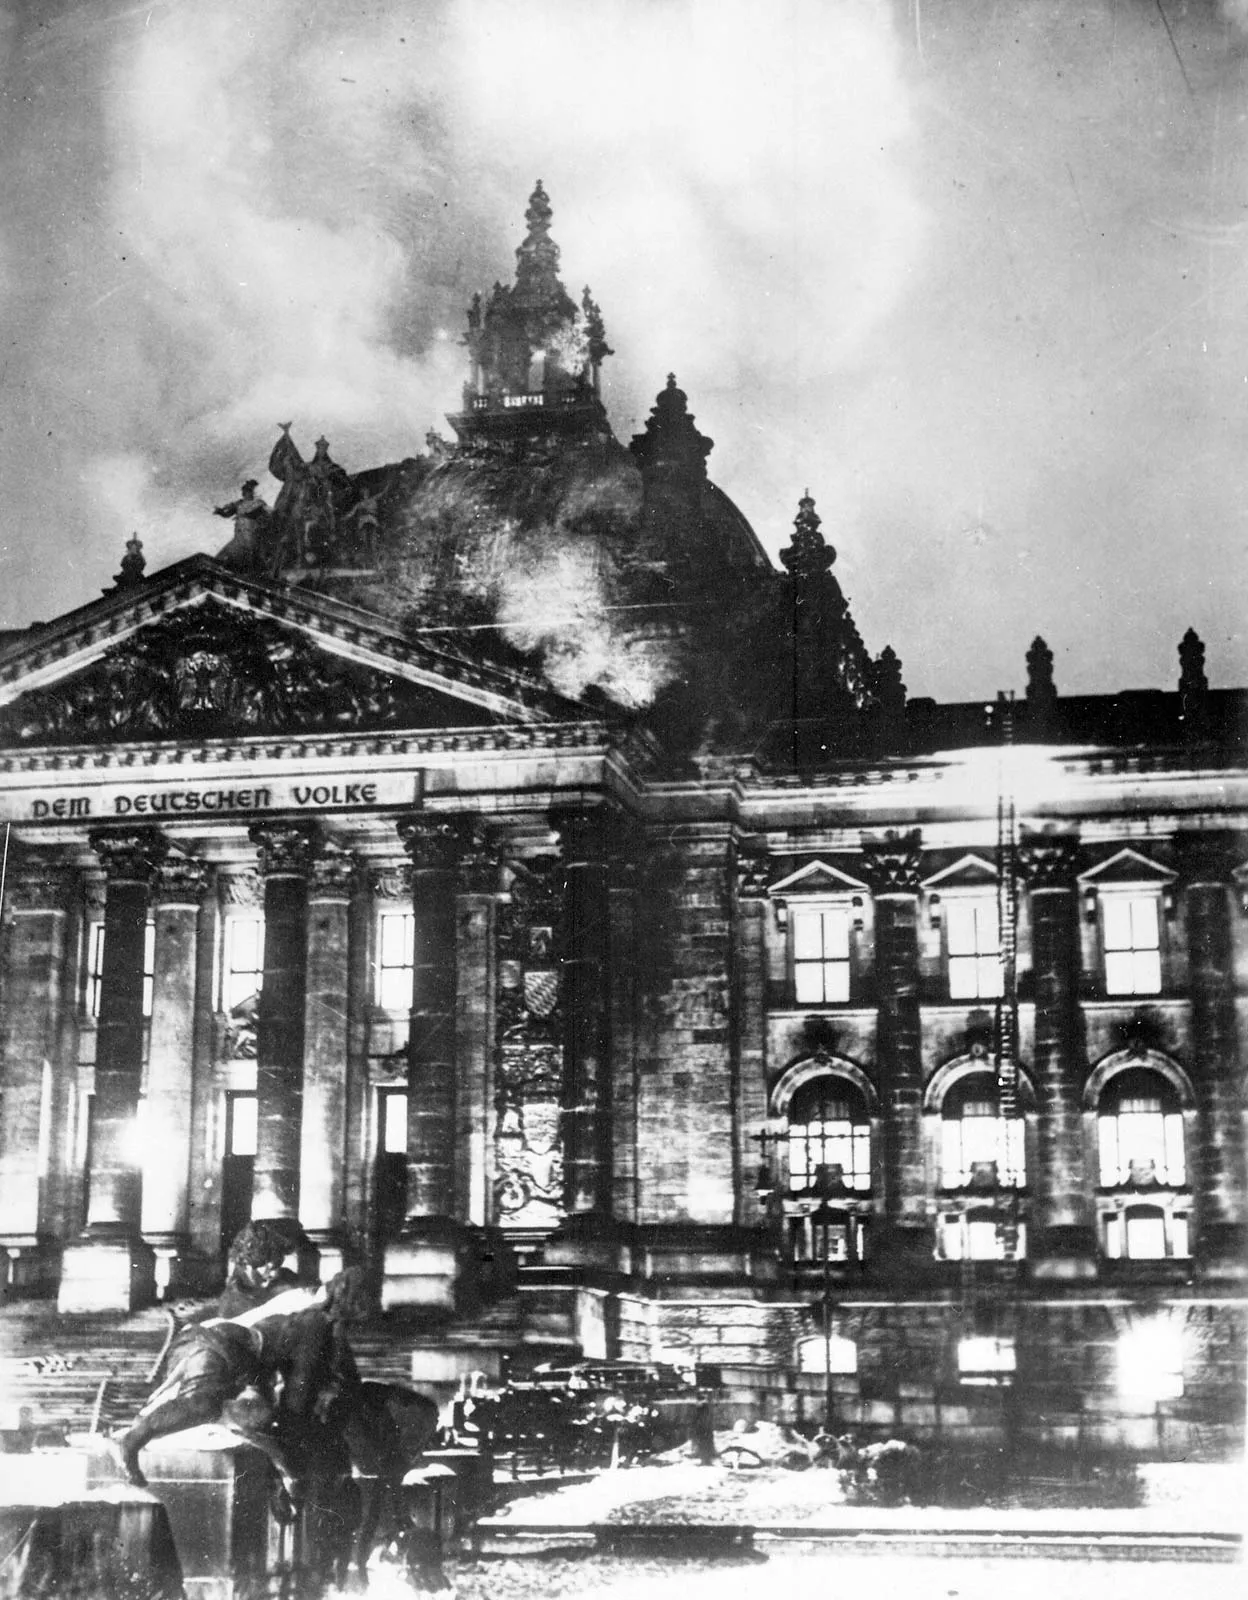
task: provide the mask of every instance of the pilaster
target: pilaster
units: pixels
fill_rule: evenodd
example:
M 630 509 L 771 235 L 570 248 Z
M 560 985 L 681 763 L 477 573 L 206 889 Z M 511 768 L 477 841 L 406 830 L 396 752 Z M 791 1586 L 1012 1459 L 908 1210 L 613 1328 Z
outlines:
M 107 879 L 94 1092 L 91 1114 L 91 1168 L 89 1176 L 86 1231 L 81 1241 L 65 1251 L 58 1303 L 61 1312 L 129 1311 L 149 1301 L 154 1291 L 154 1255 L 141 1236 L 142 1152 L 138 1116 L 144 1049 L 144 956 L 150 891 L 169 847 L 156 829 L 100 830 L 91 835 L 91 844 L 103 861 Z
M 1083 1156 L 1081 1098 L 1085 1073 L 1078 1006 L 1079 951 L 1076 884 L 1078 841 L 1074 834 L 1024 837 L 1020 861 L 1030 890 L 1033 977 L 1035 1004 L 1033 1068 L 1038 1098 L 1038 1168 L 1034 1182 L 1036 1224 L 1030 1252 L 1034 1278 L 1069 1279 L 1096 1275 L 1097 1245 Z
M 265 823 L 251 828 L 250 836 L 257 849 L 264 890 L 264 972 L 257 1013 L 257 1145 L 254 1170 L 253 1217 L 262 1219 L 299 1217 L 303 1098 L 303 1074 L 307 994 L 307 931 L 308 885 L 314 842 L 310 827 Z

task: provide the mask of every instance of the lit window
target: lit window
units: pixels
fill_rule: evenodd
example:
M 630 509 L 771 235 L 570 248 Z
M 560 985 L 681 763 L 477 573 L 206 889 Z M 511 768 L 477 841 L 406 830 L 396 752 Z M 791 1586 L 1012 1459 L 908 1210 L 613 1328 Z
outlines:
M 1118 1386 L 1120 1394 L 1144 1401 L 1155 1401 L 1180 1398 L 1184 1391 L 1183 1350 L 1181 1334 L 1170 1323 L 1159 1320 L 1150 1320 L 1137 1325 L 1122 1336 L 1118 1346 Z
M 247 1093 L 233 1093 L 228 1098 L 227 1155 L 236 1156 L 254 1156 L 257 1152 L 258 1115 L 258 1096 Z
M 1109 1214 L 1105 1220 L 1105 1252 L 1109 1259 L 1149 1260 L 1186 1259 L 1190 1257 L 1189 1227 L 1187 1218 L 1161 1206 L 1140 1205 L 1126 1207 L 1122 1212 Z
M 826 1214 L 819 1211 L 806 1211 L 789 1218 L 790 1248 L 794 1261 L 802 1264 L 863 1262 L 866 1258 L 866 1229 L 863 1220 L 853 1213 L 843 1210 L 829 1210 Z
M 990 1075 L 977 1073 L 960 1080 L 944 1097 L 941 1121 L 940 1180 L 942 1188 L 973 1188 L 1020 1187 L 1024 1181 L 1024 1123 L 1021 1117 L 1005 1119 L 999 1116 L 995 1081 Z
M 938 1243 L 939 1254 L 943 1260 L 1020 1260 L 1026 1256 L 1026 1229 L 1024 1224 L 1013 1222 L 1007 1217 L 991 1210 L 976 1210 L 964 1213 L 947 1215 L 941 1219 Z
M 825 1075 L 807 1082 L 796 1091 L 790 1104 L 788 1137 L 789 1187 L 793 1193 L 814 1193 L 821 1176 L 835 1190 L 838 1186 L 862 1192 L 870 1190 L 870 1123 L 860 1092 L 845 1080 Z
M 376 1003 L 380 1009 L 392 1011 L 407 1011 L 412 1005 L 413 989 L 415 919 L 413 913 L 388 911 L 380 913 L 377 928 Z
M 1016 1353 L 1013 1339 L 985 1336 L 974 1336 L 960 1340 L 958 1347 L 958 1369 L 960 1382 L 967 1384 L 1005 1384 L 1012 1381 L 1016 1370 Z
M 1104 1188 L 1156 1185 L 1182 1188 L 1186 1183 L 1183 1118 L 1174 1087 L 1158 1073 L 1145 1069 L 1131 1069 L 1114 1075 L 1102 1096 L 1098 1117 L 1099 1181 Z
M 849 1376 L 856 1375 L 858 1368 L 858 1349 L 854 1341 L 835 1335 L 829 1339 L 822 1335 L 815 1335 L 802 1340 L 798 1348 L 798 1367 L 800 1372 Z
M 1110 994 L 1155 994 L 1161 991 L 1160 930 L 1157 895 L 1141 895 L 1105 894 L 1101 900 L 1106 992 Z
M 1002 970 L 1001 966 L 998 910 L 996 900 L 985 897 L 947 898 L 944 906 L 949 992 L 950 999 L 994 998 L 1002 994 Z
M 98 1019 L 99 1014 L 104 966 L 105 923 L 96 920 L 88 925 L 87 979 L 87 1002 L 89 1015 Z M 142 1011 L 145 1018 L 152 1014 L 154 992 L 155 924 L 149 920 L 145 925 L 143 961 Z
M 232 1013 L 256 997 L 262 988 L 264 963 L 264 918 L 259 914 L 235 914 L 226 920 L 223 967 L 222 1010 Z
M 850 995 L 850 914 L 846 909 L 805 907 L 794 909 L 791 914 L 795 1000 L 797 1004 L 827 1004 L 848 1002 Z
M 400 1091 L 387 1091 L 380 1096 L 381 1123 L 381 1153 L 389 1155 L 405 1155 L 407 1150 L 408 1129 L 407 1124 L 407 1095 Z

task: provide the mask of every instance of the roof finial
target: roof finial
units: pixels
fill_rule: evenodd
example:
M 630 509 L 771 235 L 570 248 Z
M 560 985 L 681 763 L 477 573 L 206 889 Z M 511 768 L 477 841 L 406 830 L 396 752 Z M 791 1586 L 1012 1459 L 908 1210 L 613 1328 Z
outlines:
M 127 541 L 125 547 L 126 553 L 122 559 L 119 572 L 113 579 L 113 589 L 125 589 L 135 587 L 143 583 L 146 561 L 142 553 L 142 543 L 135 532 Z
M 814 501 L 807 490 L 800 499 L 791 544 L 780 552 L 780 560 L 795 579 L 808 579 L 820 577 L 831 568 L 836 558 L 835 549 L 825 541 L 820 531 L 821 520 L 816 511 Z

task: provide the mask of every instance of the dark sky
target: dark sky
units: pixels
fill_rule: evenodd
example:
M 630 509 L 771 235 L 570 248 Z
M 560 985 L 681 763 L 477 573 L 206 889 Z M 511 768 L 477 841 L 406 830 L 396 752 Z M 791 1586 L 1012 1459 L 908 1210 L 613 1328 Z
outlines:
M 670 369 L 715 445 L 710 468 L 773 551 L 786 541 L 799 494 L 811 489 L 868 648 L 896 647 L 912 693 L 962 699 L 1023 685 L 1025 646 L 1040 631 L 1054 648 L 1059 689 L 1082 692 L 1174 683 L 1177 641 L 1190 623 L 1206 638 L 1214 684 L 1248 683 L 1245 443 L 1248 379 L 1248 0 L 522 0 L 34 0 L 0 7 L 0 285 L 4 363 L 0 394 L 0 626 L 19 626 L 91 599 L 113 577 L 128 533 L 139 532 L 152 570 L 229 537 L 209 509 L 263 469 L 280 420 L 307 451 L 322 430 L 349 471 L 413 453 L 458 397 L 464 306 L 472 290 L 509 275 L 532 180 L 546 180 L 569 288 L 592 284 L 617 354 L 607 365 L 608 403 L 621 439 L 637 430 Z

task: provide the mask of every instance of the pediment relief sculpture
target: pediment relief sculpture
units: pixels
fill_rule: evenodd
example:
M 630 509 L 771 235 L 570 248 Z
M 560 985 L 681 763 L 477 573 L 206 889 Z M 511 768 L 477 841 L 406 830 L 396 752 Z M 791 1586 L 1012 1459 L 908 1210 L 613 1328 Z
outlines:
M 480 721 L 479 711 L 330 655 L 299 634 L 262 617 L 244 616 L 213 603 L 164 617 L 106 653 L 99 662 L 60 683 L 21 695 L 0 714 L 0 744 L 13 745 L 163 738 L 198 739 L 284 731 L 324 732 L 375 727 L 463 724 Z

